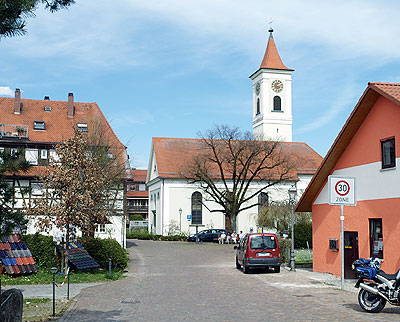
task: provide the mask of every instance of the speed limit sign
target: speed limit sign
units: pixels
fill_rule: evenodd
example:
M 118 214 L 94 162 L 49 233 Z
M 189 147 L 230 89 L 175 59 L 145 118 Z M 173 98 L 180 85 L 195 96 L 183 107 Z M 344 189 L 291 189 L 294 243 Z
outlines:
M 351 177 L 341 177 L 332 175 L 328 177 L 329 202 L 330 205 L 339 205 L 352 206 L 356 205 L 355 190 L 355 178 Z

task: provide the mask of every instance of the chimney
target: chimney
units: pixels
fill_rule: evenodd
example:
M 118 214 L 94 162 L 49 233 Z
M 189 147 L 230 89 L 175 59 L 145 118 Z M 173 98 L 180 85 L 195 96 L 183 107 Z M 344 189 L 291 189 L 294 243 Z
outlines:
M 48 96 L 44 96 L 44 100 L 50 100 L 50 97 Z
M 14 114 L 20 114 L 21 112 L 21 103 L 20 98 L 21 92 L 20 94 L 20 89 L 17 88 L 15 91 L 14 109 Z
M 74 98 L 73 93 L 69 93 L 68 96 L 68 118 L 73 118 L 74 114 Z

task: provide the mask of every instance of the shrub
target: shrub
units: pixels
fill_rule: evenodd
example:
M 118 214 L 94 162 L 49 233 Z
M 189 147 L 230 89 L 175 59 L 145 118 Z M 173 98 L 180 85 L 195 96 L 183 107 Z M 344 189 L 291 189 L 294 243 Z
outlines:
M 91 239 L 82 240 L 82 245 L 89 253 L 99 264 L 101 267 L 108 268 L 109 262 L 109 258 L 111 258 L 113 267 L 121 270 L 127 267 L 128 261 L 128 257 L 125 251 L 116 240 L 112 239 L 107 239 L 93 238 Z
M 295 224 L 294 225 L 294 237 L 295 248 L 307 248 L 307 241 L 309 244 L 310 249 L 312 246 L 312 223 L 310 222 L 306 222 L 302 221 L 304 222 L 299 222 Z
M 291 249 L 291 239 L 286 238 L 278 237 L 279 246 L 280 248 L 281 258 L 282 262 L 287 263 L 289 262 L 288 253 L 288 249 Z
M 129 218 L 131 221 L 143 221 L 143 217 L 140 215 L 130 215 Z
M 38 268 L 49 268 L 57 266 L 57 259 L 55 253 L 55 246 L 53 241 L 53 237 L 49 236 L 45 236 L 38 233 L 30 235 L 25 235 L 24 238 L 25 243 L 27 244 L 30 250 Z

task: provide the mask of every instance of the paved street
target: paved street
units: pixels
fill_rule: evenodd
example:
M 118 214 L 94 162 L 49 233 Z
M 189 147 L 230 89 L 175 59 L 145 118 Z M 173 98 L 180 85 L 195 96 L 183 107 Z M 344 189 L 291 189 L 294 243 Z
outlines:
M 234 267 L 234 249 L 231 245 L 202 244 L 197 246 L 192 243 L 139 241 L 127 241 L 131 259 L 129 275 L 126 279 L 89 288 L 83 290 L 77 300 L 60 321 L 216 321 L 271 321 L 275 320 L 286 321 L 398 321 L 400 317 L 400 308 L 388 306 L 379 314 L 370 314 L 362 312 L 357 301 L 357 293 L 337 290 L 316 279 L 312 279 L 306 273 L 299 271 L 295 273 L 282 269 L 280 274 L 257 271 L 245 275 Z

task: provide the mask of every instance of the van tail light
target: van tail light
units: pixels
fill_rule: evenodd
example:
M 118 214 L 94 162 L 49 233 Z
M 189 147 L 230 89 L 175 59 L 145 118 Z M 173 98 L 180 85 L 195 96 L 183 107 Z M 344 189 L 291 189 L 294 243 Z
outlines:
M 247 258 L 243 259 L 246 261 L 244 262 L 249 262 L 249 259 Z

